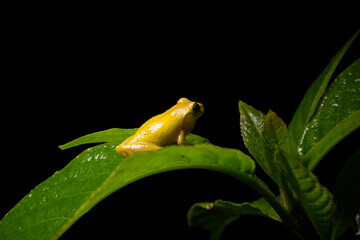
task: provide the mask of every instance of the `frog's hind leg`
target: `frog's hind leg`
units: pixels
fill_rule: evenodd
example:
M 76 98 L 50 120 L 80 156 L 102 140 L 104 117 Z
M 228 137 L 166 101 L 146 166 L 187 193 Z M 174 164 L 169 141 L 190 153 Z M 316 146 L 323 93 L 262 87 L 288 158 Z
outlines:
M 138 143 L 126 144 L 121 144 L 118 146 L 117 146 L 115 150 L 119 153 L 124 155 L 126 157 L 136 152 L 150 151 L 154 151 L 160 149 L 161 147 L 150 143 L 142 142 L 136 142 Z

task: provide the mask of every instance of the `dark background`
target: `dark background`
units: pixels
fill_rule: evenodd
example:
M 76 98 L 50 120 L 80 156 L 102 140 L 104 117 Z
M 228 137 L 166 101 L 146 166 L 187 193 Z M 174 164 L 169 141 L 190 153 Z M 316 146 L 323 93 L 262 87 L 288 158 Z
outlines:
M 4 47 L 9 53 L 5 70 L 11 74 L 4 83 L 2 95 L 11 94 L 3 103 L 5 152 L 10 153 L 3 161 L 1 172 L 2 202 L 1 217 L 34 187 L 62 168 L 86 147 L 82 147 L 61 151 L 56 146 L 86 134 L 115 127 L 124 128 L 138 127 L 149 118 L 168 109 L 182 96 L 203 103 L 206 113 L 199 119 L 193 132 L 209 139 L 212 143 L 226 147 L 237 148 L 247 153 L 241 138 L 237 102 L 241 100 L 266 113 L 270 108 L 288 123 L 310 84 L 324 68 L 332 57 L 356 31 L 359 25 L 349 14 L 339 18 L 344 9 L 335 7 L 333 11 L 314 10 L 313 14 L 297 7 L 273 6 L 259 10 L 257 6 L 248 7 L 221 3 L 214 4 L 207 8 L 210 3 L 177 2 L 171 3 L 118 3 L 114 1 L 80 3 L 75 1 L 69 3 L 60 2 L 42 5 L 34 3 L 17 8 L 8 20 L 11 31 L 9 44 Z M 133 183 L 104 200 L 72 226 L 60 239 L 207 239 L 208 233 L 202 229 L 186 227 L 186 211 L 195 202 L 222 199 L 237 202 L 257 200 L 258 195 L 248 187 L 232 178 L 215 172 L 196 170 L 183 170 L 156 175 Z M 239 239 L 234 233 L 246 239 L 265 237 L 269 239 L 295 239 L 294 235 L 279 223 L 256 217 L 244 217 L 225 230 L 223 239 Z M 322 183 L 331 189 L 344 160 L 356 150 L 359 134 L 355 133 L 331 151 L 315 171 Z M 360 56 L 359 38 L 351 48 L 337 70 L 336 75 Z M 256 175 L 268 180 L 258 166 Z M 346 6 L 345 10 L 350 10 L 355 6 Z

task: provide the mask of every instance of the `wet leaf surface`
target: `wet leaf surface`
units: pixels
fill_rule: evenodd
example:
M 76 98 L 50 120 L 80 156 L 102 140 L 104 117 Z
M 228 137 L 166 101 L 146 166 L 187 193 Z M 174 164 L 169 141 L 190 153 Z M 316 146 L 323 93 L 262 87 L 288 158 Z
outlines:
M 359 127 L 360 123 L 360 59 L 357 59 L 354 63 L 349 66 L 345 71 L 340 74 L 328 88 L 311 120 L 307 125 L 300 141 L 298 150 L 301 157 L 303 157 L 303 163 L 311 169 L 314 169 L 323 156 L 336 144 L 353 131 Z
M 115 151 L 116 146 L 132 132 L 130 131 L 118 138 L 117 141 L 103 144 L 89 148 L 81 153 L 65 167 L 40 184 L 19 202 L 0 222 L 0 234 L 3 239 L 57 239 L 78 219 L 104 198 L 119 189 L 139 179 L 155 174 L 172 170 L 194 168 L 208 169 L 225 173 L 245 182 L 255 182 L 254 175 L 255 166 L 252 159 L 238 150 L 218 147 L 210 144 L 201 144 L 185 146 L 170 146 L 154 152 L 137 153 L 126 159 Z M 205 139 L 198 136 L 188 136 L 193 143 L 203 143 Z M 100 133 L 95 133 L 89 140 L 80 139 L 82 144 L 100 137 Z M 109 137 L 109 131 L 102 132 Z M 115 135 L 117 131 L 112 131 Z M 102 137 L 102 141 L 107 140 Z

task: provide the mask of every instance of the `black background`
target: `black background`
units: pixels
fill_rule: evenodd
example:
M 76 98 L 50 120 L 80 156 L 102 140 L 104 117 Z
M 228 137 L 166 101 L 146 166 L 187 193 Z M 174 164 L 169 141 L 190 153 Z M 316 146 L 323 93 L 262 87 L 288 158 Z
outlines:
M 140 2 L 130 4 L 113 1 L 80 3 L 74 1 L 42 4 L 30 3 L 17 8 L 8 20 L 11 32 L 7 37 L 10 41 L 4 48 L 9 52 L 4 70 L 11 74 L 3 84 L 3 95 L 12 94 L 3 101 L 5 153 L 11 153 L 4 158 L 1 173 L 2 200 L 1 217 L 32 189 L 65 165 L 86 147 L 82 147 L 61 151 L 56 146 L 86 134 L 115 127 L 124 128 L 137 127 L 152 116 L 168 109 L 182 96 L 205 104 L 205 114 L 198 120 L 193 132 L 207 138 L 215 144 L 247 151 L 241 139 L 237 103 L 241 100 L 266 113 L 270 108 L 288 123 L 310 84 L 324 68 L 332 57 L 355 32 L 360 25 L 349 14 L 338 17 L 344 10 L 340 8 L 333 11 L 314 10 L 313 14 L 295 6 L 263 6 L 263 11 L 256 6 L 243 6 L 221 3 L 216 4 L 187 2 L 160 3 Z M 183 170 L 152 176 L 129 185 L 104 200 L 72 226 L 60 239 L 207 239 L 209 233 L 199 228 L 191 228 L 186 225 L 186 212 L 194 202 L 222 199 L 237 202 L 257 200 L 258 195 L 247 186 L 223 174 L 201 170 Z M 265 237 L 269 239 L 295 239 L 295 235 L 278 223 L 257 217 L 245 217 L 231 225 L 224 233 L 224 239 L 240 239 L 234 233 L 246 239 Z M 315 171 L 322 183 L 331 189 L 344 160 L 355 151 L 359 133 L 354 133 L 330 152 Z M 359 38 L 351 48 L 337 69 L 336 75 L 360 56 Z M 261 178 L 268 180 L 259 167 L 256 172 Z M 347 5 L 346 11 L 356 7 Z

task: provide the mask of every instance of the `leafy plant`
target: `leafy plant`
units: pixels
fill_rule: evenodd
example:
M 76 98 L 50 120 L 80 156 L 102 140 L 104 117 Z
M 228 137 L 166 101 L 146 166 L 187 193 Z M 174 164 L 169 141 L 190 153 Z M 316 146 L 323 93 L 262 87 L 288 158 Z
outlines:
M 253 159 L 239 150 L 215 146 L 202 137 L 191 134 L 187 136 L 188 146 L 169 146 L 158 151 L 138 153 L 126 158 L 114 151 L 115 146 L 134 133 L 137 129 L 112 129 L 87 135 L 59 147 L 64 149 L 90 143 L 103 143 L 82 152 L 65 167 L 35 188 L 16 205 L 0 222 L 0 239 L 57 239 L 76 221 L 100 201 L 115 191 L 137 180 L 157 173 L 180 169 L 197 168 L 213 170 L 230 175 L 254 189 L 262 197 L 252 202 L 236 203 L 221 200 L 193 204 L 188 213 L 188 222 L 190 226 L 201 226 L 211 231 L 211 239 L 219 239 L 224 228 L 232 222 L 244 215 L 257 215 L 281 222 L 292 230 L 302 239 L 336 239 L 346 231 L 360 206 L 360 184 L 352 184 L 360 182 L 360 150 L 347 160 L 336 181 L 333 193 L 320 183 L 312 171 L 330 149 L 360 126 L 360 58 L 355 61 L 328 86 L 331 77 L 336 67 L 351 44 L 359 33 L 359 30 L 331 60 L 325 69 L 313 83 L 306 93 L 288 127 L 271 109 L 266 115 L 243 102 L 239 102 L 241 133 L 246 146 L 253 157 L 260 166 L 278 186 L 279 190 L 278 196 L 260 179 L 255 174 L 255 163 Z

